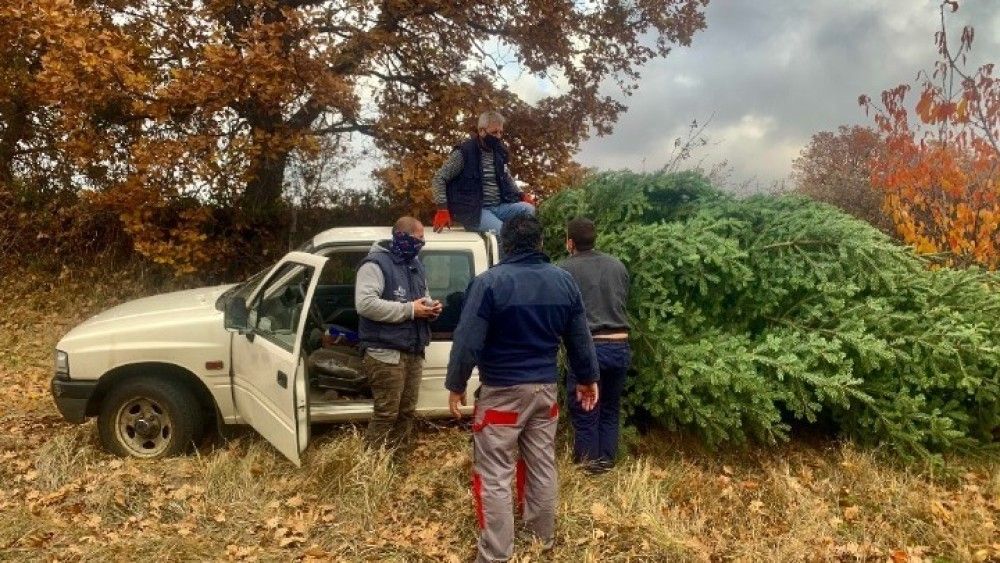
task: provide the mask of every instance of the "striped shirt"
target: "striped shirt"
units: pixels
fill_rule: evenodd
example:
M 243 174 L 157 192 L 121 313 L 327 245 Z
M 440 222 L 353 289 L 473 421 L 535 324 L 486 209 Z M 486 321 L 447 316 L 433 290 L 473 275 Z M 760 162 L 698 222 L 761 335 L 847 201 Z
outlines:
M 461 151 L 456 149 L 449 156 L 444 164 L 435 174 L 432 181 L 433 194 L 435 203 L 440 207 L 447 206 L 447 195 L 446 190 L 447 183 L 459 175 L 464 167 L 464 161 Z M 492 207 L 500 204 L 500 193 L 495 166 L 493 151 L 482 150 L 481 166 L 483 183 L 483 207 Z M 514 181 L 508 172 L 509 181 L 514 185 Z

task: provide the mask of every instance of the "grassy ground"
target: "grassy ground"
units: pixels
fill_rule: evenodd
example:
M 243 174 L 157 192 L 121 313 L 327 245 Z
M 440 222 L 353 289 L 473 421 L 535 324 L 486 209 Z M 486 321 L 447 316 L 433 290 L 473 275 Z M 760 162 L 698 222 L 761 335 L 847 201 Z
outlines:
M 382 457 L 362 452 L 357 428 L 341 426 L 322 428 L 301 469 L 294 468 L 253 432 L 244 432 L 224 446 L 162 463 L 115 459 L 99 449 L 93 422 L 79 426 L 65 424 L 55 410 L 47 389 L 53 344 L 74 324 L 113 303 L 156 290 L 137 272 L 118 272 L 113 283 L 89 274 L 8 270 L 0 276 L 0 377 L 5 382 L 0 391 L 0 560 L 332 560 L 465 561 L 471 559 L 476 533 L 468 486 L 470 437 L 461 427 L 424 425 L 408 472 L 395 471 Z M 558 538 L 554 551 L 546 554 L 532 544 L 517 545 L 518 561 L 724 561 L 733 560 L 802 561 L 1000 561 L 1000 462 L 953 458 L 943 472 L 907 467 L 846 444 L 820 440 L 799 441 L 784 446 L 711 453 L 677 435 L 657 432 L 632 441 L 627 459 L 617 470 L 596 478 L 584 476 L 569 463 L 561 437 Z

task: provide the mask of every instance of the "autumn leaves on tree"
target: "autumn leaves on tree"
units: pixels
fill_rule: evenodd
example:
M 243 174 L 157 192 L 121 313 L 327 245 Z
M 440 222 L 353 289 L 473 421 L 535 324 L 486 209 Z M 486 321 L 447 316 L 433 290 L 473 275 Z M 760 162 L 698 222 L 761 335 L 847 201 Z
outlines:
M 389 195 L 416 213 L 431 206 L 428 180 L 451 146 L 468 133 L 478 111 L 493 107 L 508 115 L 517 175 L 541 193 L 554 192 L 580 171 L 571 156 L 591 131 L 606 135 L 626 106 L 600 89 L 610 79 L 627 95 L 634 87 L 642 64 L 688 42 L 704 25 L 705 0 L 659 0 L 635 3 L 537 0 L 480 2 L 389 0 L 292 0 L 128 1 L 8 0 L 0 4 L 0 41 L 3 45 L 0 93 L 0 201 L 14 207 L 20 193 L 60 190 L 115 213 L 140 254 L 189 272 L 224 253 L 233 240 L 252 238 L 288 220 L 281 212 L 283 191 L 290 169 L 322 157 L 321 147 L 349 135 L 367 135 L 386 158 L 378 173 Z M 528 75 L 553 85 L 555 93 L 537 100 L 524 100 L 503 79 L 503 65 L 516 64 Z
M 836 132 L 825 131 L 814 134 L 807 146 L 793 163 L 793 176 L 798 192 L 815 200 L 831 204 L 852 215 L 869 223 L 883 231 L 890 232 L 894 226 L 883 211 L 883 192 L 870 183 L 870 167 L 878 151 L 882 149 L 883 143 L 878 133 L 869 127 L 855 126 L 840 126 Z
M 947 0 L 940 5 L 940 28 L 935 37 L 939 58 L 932 71 L 919 74 L 919 98 L 915 106 L 916 120 L 911 120 L 906 103 L 910 85 L 901 85 L 882 93 L 880 105 L 864 95 L 858 101 L 871 114 L 886 146 L 875 156 L 871 166 L 871 184 L 884 193 L 884 207 L 901 238 L 922 253 L 939 253 L 951 265 L 977 264 L 993 270 L 1000 267 L 1000 102 L 1000 81 L 994 75 L 994 63 L 986 64 L 974 70 L 966 68 L 967 56 L 973 45 L 974 29 L 966 25 L 956 43 L 948 33 L 947 16 L 958 9 L 958 2 Z
M 81 256 L 115 244 L 184 273 L 257 253 L 266 238 L 290 223 L 285 207 L 290 178 L 308 171 L 354 140 L 366 139 L 384 159 L 376 173 L 384 196 L 402 210 L 425 215 L 432 207 L 428 181 L 454 144 L 472 130 L 477 112 L 496 108 L 510 118 L 509 138 L 517 176 L 540 195 L 550 195 L 584 174 L 572 157 L 589 133 L 608 134 L 625 107 L 621 100 L 635 88 L 642 64 L 688 42 L 705 24 L 705 0 L 657 0 L 629 3 L 538 0 L 479 2 L 395 0 L 212 0 L 206 1 L 2 0 L 0 8 L 0 244 L 5 254 L 61 252 Z M 955 38 L 946 25 L 958 3 L 942 2 L 937 63 L 919 77 L 917 89 L 902 85 L 860 102 L 874 118 L 874 133 L 858 129 L 818 135 L 795 167 L 802 190 L 893 232 L 922 252 L 937 254 L 950 264 L 1000 267 L 1000 87 L 992 63 L 972 69 L 965 64 L 975 36 L 968 26 Z M 539 99 L 524 99 L 508 85 L 511 65 L 546 87 Z M 618 84 L 620 96 L 607 96 L 607 84 Z

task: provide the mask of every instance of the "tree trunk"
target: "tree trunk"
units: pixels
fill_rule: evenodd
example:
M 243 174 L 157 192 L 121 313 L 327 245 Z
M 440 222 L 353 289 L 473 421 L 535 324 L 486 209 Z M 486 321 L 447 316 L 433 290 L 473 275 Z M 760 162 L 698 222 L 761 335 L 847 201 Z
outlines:
M 254 227 L 272 230 L 281 226 L 280 221 L 281 200 L 284 174 L 289 155 L 287 150 L 274 151 L 265 149 L 253 159 L 249 172 L 251 176 L 247 184 L 243 198 L 242 207 L 244 213 Z
M 0 135 L 0 188 L 10 190 L 13 184 L 14 176 L 14 158 L 16 154 L 18 144 L 25 134 L 28 124 L 27 105 L 15 97 L 10 103 L 5 113 L 5 123 L 3 131 Z
M 252 97 L 236 103 L 232 106 L 242 118 L 246 119 L 251 128 L 257 152 L 250 162 L 247 182 L 240 206 L 244 216 L 253 230 L 274 232 L 284 226 L 280 214 L 284 174 L 290 152 L 285 146 L 277 147 L 270 146 L 276 132 L 285 127 L 281 107 Z M 256 16 L 260 16 L 267 23 L 283 22 L 286 18 L 282 9 L 287 2 L 279 2 L 261 7 L 252 3 L 234 2 L 230 8 L 222 13 L 224 22 L 233 30 L 230 38 L 241 50 L 244 46 L 239 34 L 246 30 Z M 289 37 L 282 36 L 282 53 L 287 55 Z

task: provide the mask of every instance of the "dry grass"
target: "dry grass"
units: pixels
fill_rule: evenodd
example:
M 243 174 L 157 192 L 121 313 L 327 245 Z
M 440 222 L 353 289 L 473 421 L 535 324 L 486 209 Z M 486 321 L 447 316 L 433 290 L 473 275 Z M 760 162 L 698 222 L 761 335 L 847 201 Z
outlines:
M 309 560 L 468 561 L 472 556 L 476 533 L 468 488 L 470 457 L 467 430 L 452 426 L 423 428 L 408 471 L 395 471 L 384 456 L 363 452 L 357 429 L 349 426 L 322 428 L 301 469 L 294 468 L 253 432 L 246 432 L 219 449 L 165 462 L 120 461 L 98 447 L 93 423 L 75 427 L 61 421 L 46 390 L 53 343 L 73 324 L 107 305 L 150 290 L 123 273 L 120 285 L 74 275 L 53 281 L 23 270 L 0 278 L 1 307 L 8 313 L 0 325 L 0 375 L 5 381 L 0 400 L 0 560 Z M 812 440 L 779 447 L 711 453 L 675 434 L 655 433 L 638 440 L 617 470 L 597 478 L 584 476 L 568 463 L 564 438 L 560 445 L 560 507 L 556 548 L 546 555 L 537 545 L 518 545 L 519 561 L 809 561 L 1000 560 L 1000 473 L 997 462 L 955 459 L 944 473 L 903 466 L 851 445 Z

